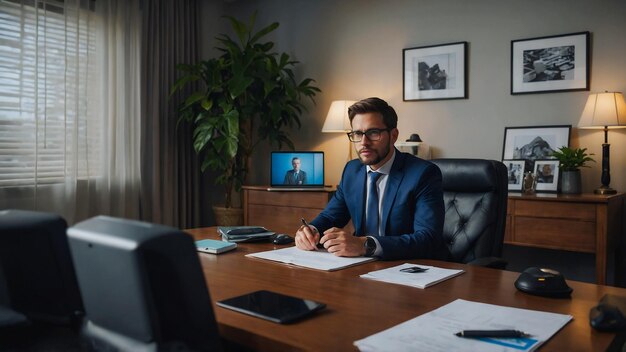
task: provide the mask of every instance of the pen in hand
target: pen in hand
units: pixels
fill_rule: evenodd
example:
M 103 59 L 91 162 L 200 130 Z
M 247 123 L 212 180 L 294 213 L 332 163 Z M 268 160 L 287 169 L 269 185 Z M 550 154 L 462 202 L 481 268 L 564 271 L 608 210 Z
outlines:
M 304 218 L 301 218 L 301 220 L 302 224 L 306 227 L 308 227 L 315 233 L 318 231 L 314 228 L 311 228 L 307 222 Z M 318 247 L 316 248 L 324 249 L 324 246 L 320 243 L 318 242 L 316 246 Z
M 485 337 L 500 338 L 517 338 L 526 337 L 530 336 L 530 334 L 517 330 L 464 330 L 455 334 L 455 335 L 460 337 L 473 338 Z

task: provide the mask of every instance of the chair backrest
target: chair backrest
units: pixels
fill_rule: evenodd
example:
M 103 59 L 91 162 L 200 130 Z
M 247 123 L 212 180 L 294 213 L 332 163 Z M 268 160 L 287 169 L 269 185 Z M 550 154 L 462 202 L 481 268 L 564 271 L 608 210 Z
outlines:
M 92 339 L 97 350 L 114 351 L 221 351 L 221 342 L 207 286 L 195 244 L 192 237 L 178 229 L 167 226 L 104 216 L 97 216 L 74 225 L 67 230 L 72 257 L 76 266 L 76 273 L 87 313 L 82 333 Z
M 473 159 L 436 159 L 431 161 L 436 164 L 442 172 L 445 209 L 445 217 L 443 234 L 444 240 L 451 254 L 450 260 L 455 262 L 468 263 L 480 258 L 489 257 L 497 257 L 501 256 L 505 228 L 508 193 L 507 170 L 504 164 L 496 160 Z
M 4 307 L 0 313 L 0 325 L 13 325 L 13 319 L 2 318 L 10 310 L 27 317 L 33 323 L 73 326 L 81 323 L 84 309 L 66 234 L 67 224 L 63 218 L 55 214 L 43 212 L 9 209 L 0 211 L 0 308 Z

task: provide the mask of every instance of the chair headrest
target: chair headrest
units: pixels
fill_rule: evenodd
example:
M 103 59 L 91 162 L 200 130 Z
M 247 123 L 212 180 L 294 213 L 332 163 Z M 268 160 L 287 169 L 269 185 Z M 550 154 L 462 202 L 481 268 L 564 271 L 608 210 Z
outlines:
M 497 189 L 499 179 L 497 165 L 498 161 L 482 159 L 435 159 L 431 161 L 439 167 L 442 173 L 442 186 L 444 191 L 449 192 L 487 192 Z

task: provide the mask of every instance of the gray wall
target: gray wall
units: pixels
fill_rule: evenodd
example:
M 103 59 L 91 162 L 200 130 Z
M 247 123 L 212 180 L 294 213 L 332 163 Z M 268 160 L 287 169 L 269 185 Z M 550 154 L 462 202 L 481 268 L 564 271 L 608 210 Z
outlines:
M 591 91 L 626 91 L 626 22 L 623 17 L 626 12 L 626 0 L 529 0 L 525 1 L 487 0 L 388 1 L 360 0 L 242 0 L 234 1 L 206 0 L 203 6 L 204 25 L 202 52 L 210 56 L 215 34 L 228 31 L 228 23 L 218 17 L 227 13 L 243 20 L 258 9 L 257 28 L 275 21 L 281 25 L 269 38 L 277 43 L 277 50 L 288 52 L 301 62 L 297 74 L 301 77 L 313 77 L 323 92 L 303 117 L 303 128 L 291 134 L 297 148 L 325 150 L 328 169 L 326 183 L 336 184 L 348 155 L 348 143 L 345 135 L 320 133 L 331 100 L 358 99 L 376 95 L 388 101 L 398 112 L 401 141 L 416 131 L 432 147 L 433 157 L 468 157 L 501 159 L 504 127 L 572 124 L 571 146 L 585 147 L 596 154 L 597 165 L 583 171 L 584 191 L 592 191 L 600 182 L 600 161 L 602 133 L 596 130 L 578 130 L 576 126 L 589 92 L 575 92 L 517 95 L 510 95 L 510 48 L 511 40 L 587 31 L 591 31 Z M 411 102 L 402 102 L 402 48 L 466 41 L 469 45 L 469 99 Z M 620 191 L 626 191 L 626 130 L 614 130 L 609 133 L 612 155 L 612 186 Z M 258 171 L 250 179 L 251 183 L 268 183 L 265 151 L 260 149 L 257 161 Z

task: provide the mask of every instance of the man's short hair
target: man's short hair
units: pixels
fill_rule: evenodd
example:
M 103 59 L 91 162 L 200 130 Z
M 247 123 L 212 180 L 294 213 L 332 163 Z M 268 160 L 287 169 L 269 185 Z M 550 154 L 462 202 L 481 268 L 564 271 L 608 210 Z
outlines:
M 300 160 L 300 158 L 296 156 L 297 157 L 293 157 L 292 159 L 292 163 L 296 160 Z
M 397 115 L 394 109 L 385 101 L 379 98 L 375 97 L 369 97 L 371 98 L 364 99 L 357 102 L 348 108 L 349 119 L 351 123 L 355 115 L 376 112 L 381 114 L 384 122 L 387 128 L 397 128 Z

